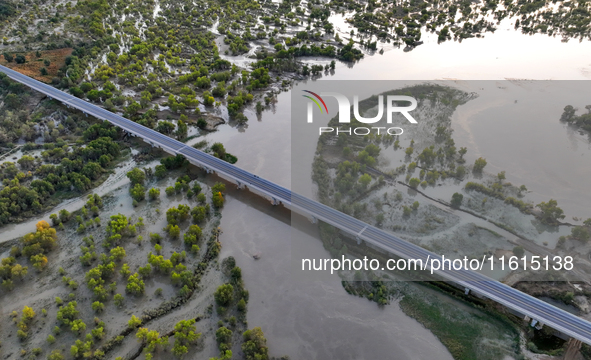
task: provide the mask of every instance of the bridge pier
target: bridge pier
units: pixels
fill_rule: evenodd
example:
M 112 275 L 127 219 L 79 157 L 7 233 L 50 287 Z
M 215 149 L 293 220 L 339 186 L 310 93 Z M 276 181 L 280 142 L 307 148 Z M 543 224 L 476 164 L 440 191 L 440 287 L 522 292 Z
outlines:
M 240 181 L 236 179 L 237 189 L 244 189 L 246 187 L 245 184 L 241 183 Z
M 203 168 L 203 171 L 204 169 L 206 173 L 209 174 L 213 173 L 213 170 L 205 166 L 201 167 Z
M 362 230 L 357 233 L 355 237 L 357 242 L 357 245 L 360 245 L 362 241 L 361 236 L 361 235 L 367 228 L 367 226 L 365 226 Z
M 316 217 L 312 216 L 310 216 L 309 219 L 310 220 L 312 224 L 317 224 L 318 220 Z
M 465 288 L 464 294 L 467 295 L 470 293 L 470 289 L 469 288 Z
M 281 205 L 280 204 L 281 202 L 277 199 L 275 197 L 271 197 L 271 202 L 273 206 Z

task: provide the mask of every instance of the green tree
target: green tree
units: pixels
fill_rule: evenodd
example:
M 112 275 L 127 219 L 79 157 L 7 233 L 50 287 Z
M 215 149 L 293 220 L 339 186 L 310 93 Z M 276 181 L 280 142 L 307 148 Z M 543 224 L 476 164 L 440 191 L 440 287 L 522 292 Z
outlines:
M 212 203 L 214 207 L 219 209 L 220 208 L 222 207 L 224 203 L 224 199 L 222 194 L 221 192 L 217 192 L 212 195 Z
M 233 333 L 230 329 L 227 328 L 222 326 L 216 332 L 216 339 L 219 348 L 222 352 L 230 349 Z
M 416 189 L 420 183 L 420 179 L 412 177 L 409 181 L 409 186 L 414 189 Z
M 126 255 L 125 249 L 119 246 L 116 247 L 110 250 L 110 253 L 116 261 L 121 261 Z
M 461 205 L 463 200 L 463 195 L 457 192 L 452 195 L 451 204 L 451 206 L 454 208 L 460 208 Z
M 180 229 L 178 225 L 170 225 L 167 227 L 169 236 L 173 238 L 173 239 L 177 239 L 180 235 Z
M 232 285 L 230 284 L 223 284 L 218 287 L 214 294 L 214 299 L 215 297 L 216 303 L 220 306 L 226 306 L 230 304 L 233 299 L 233 295 L 234 289 Z
M 201 238 L 202 232 L 201 228 L 199 226 L 195 225 L 191 225 L 188 230 L 184 235 L 184 241 L 187 246 L 191 246 L 198 243 L 199 239 Z
M 36 255 L 32 255 L 30 259 L 33 264 L 33 268 L 34 267 L 39 271 L 43 270 L 47 265 L 48 261 L 46 256 L 42 254 L 38 254 Z
M 124 235 L 128 229 L 129 221 L 126 216 L 121 214 L 111 216 L 107 226 L 107 233 L 110 235 Z
M 586 243 L 589 241 L 590 237 L 591 236 L 589 232 L 585 227 L 581 226 L 576 226 L 572 228 L 571 229 L 571 236 L 575 239 L 580 241 L 584 243 Z
M 128 322 L 128 327 L 131 328 L 137 328 L 142 323 L 141 319 L 137 317 L 134 315 L 133 314 Z
M 104 309 L 104 304 L 98 301 L 96 301 L 92 303 L 92 307 L 93 311 L 97 312 L 102 312 Z
M 86 329 L 86 325 L 82 320 L 78 319 L 74 320 L 73 320 L 71 324 L 71 331 L 76 333 L 79 334 L 85 331 Z
M 51 221 L 52 219 L 52 223 L 54 226 L 58 226 L 61 222 L 57 214 L 51 214 L 50 217 Z
M 557 206 L 557 200 L 550 199 L 547 203 L 543 202 L 535 206 L 537 206 L 542 211 L 541 217 L 541 221 L 546 224 L 553 225 L 557 225 L 559 219 L 564 219 L 565 217 L 563 210 Z
M 114 302 L 117 307 L 122 307 L 124 304 L 124 297 L 120 294 L 115 294 L 113 298 Z
M 175 127 L 175 125 L 171 122 L 163 120 L 164 121 L 159 121 L 155 129 L 157 131 L 163 134 L 170 135 L 174 131 Z
M 212 152 L 213 150 L 213 155 L 221 159 L 225 159 L 226 153 L 226 151 L 224 146 L 222 143 L 216 142 L 211 147 Z
M 182 320 L 178 322 L 175 326 L 175 331 L 174 333 L 175 341 L 173 349 L 173 353 L 177 356 L 182 356 L 188 352 L 188 346 L 195 343 L 202 335 L 196 331 L 195 323 L 195 319 L 190 320 Z
M 32 169 L 35 163 L 35 158 L 31 156 L 28 155 L 24 155 L 17 161 L 23 170 L 28 170 Z
M 192 218 L 194 223 L 200 223 L 204 221 L 206 217 L 207 213 L 206 208 L 203 206 L 195 206 L 191 211 Z
M 146 191 L 143 185 L 136 183 L 130 190 L 131 197 L 137 202 L 142 201 L 145 199 L 145 195 Z
M 64 360 L 65 358 L 61 351 L 58 349 L 54 350 L 53 350 L 47 359 L 50 360 Z
M 242 312 L 243 314 L 246 310 L 246 302 L 243 297 L 237 304 L 237 307 L 238 311 Z
M 145 172 L 138 168 L 134 168 L 134 169 L 128 172 L 127 176 L 130 180 L 132 184 L 133 185 L 138 184 L 142 184 L 143 186 L 146 177 Z
M 22 253 L 25 256 L 41 255 L 46 252 L 50 251 L 54 247 L 57 240 L 56 230 L 49 225 L 46 221 L 42 220 L 36 224 L 36 232 L 25 235 L 21 241 L 24 246 Z M 42 266 L 43 268 L 48 260 L 40 257 L 35 260 L 31 259 L 32 262 L 45 262 Z
M 172 351 L 174 355 L 180 358 L 187 354 L 189 350 L 188 350 L 187 346 L 180 344 L 175 341 Z
M 124 277 L 128 277 L 130 273 L 130 269 L 128 264 L 126 263 L 122 265 L 122 267 L 119 272 Z
M 366 173 L 365 174 L 360 176 L 358 180 L 359 182 L 363 187 L 363 188 L 367 188 L 372 179 L 370 175 Z
M 9 93 L 9 94 L 5 96 L 4 101 L 6 108 L 10 110 L 16 110 L 22 107 L 22 102 L 20 98 L 17 94 L 11 93 Z
M 154 173 L 157 178 L 161 179 L 165 177 L 168 173 L 168 171 L 165 165 L 158 165 L 155 167 L 155 171 Z
M 466 170 L 464 166 L 461 165 L 457 167 L 456 170 L 455 176 L 460 179 L 463 179 L 466 173 Z
M 481 173 L 486 165 L 487 165 L 487 162 L 484 158 L 480 157 L 481 158 L 476 159 L 474 164 L 473 171 L 476 173 Z
M 98 340 L 102 339 L 105 336 L 104 327 L 97 327 L 91 331 L 92 337 Z M 95 355 L 97 355 L 96 353 L 95 351 Z
M 242 279 L 242 275 L 241 268 L 236 266 L 231 270 L 231 274 L 232 280 L 236 283 L 240 283 L 238 282 Z
M 63 209 L 59 211 L 59 217 L 61 221 L 61 222 L 66 223 L 70 218 L 70 213 L 65 209 Z
M 412 209 L 411 208 L 407 206 L 403 206 L 403 216 L 407 217 L 411 215 L 412 211 Z
M 226 190 L 225 184 L 220 182 L 216 182 L 212 187 L 211 189 L 212 193 L 216 193 L 221 192 L 219 193 L 224 193 Z
M 525 252 L 524 248 L 521 246 L 515 246 L 513 249 L 513 254 L 519 258 L 523 257 L 523 256 Z
M 134 273 L 128 278 L 128 282 L 126 287 L 126 291 L 132 294 L 138 295 L 139 294 L 143 294 L 145 290 L 145 286 L 144 282 L 140 278 L 138 274 Z
M 268 349 L 266 345 L 266 339 L 260 327 L 256 327 L 251 330 L 248 330 L 243 333 L 243 339 L 242 350 L 244 353 L 246 360 L 268 360 Z
M 149 191 L 149 196 L 151 200 L 154 200 L 158 198 L 160 194 L 160 190 L 157 188 L 151 188 Z
M 177 135 L 177 139 L 181 140 L 182 139 L 186 138 L 188 133 L 188 128 L 186 124 L 181 120 L 179 120 L 177 124 L 177 129 L 176 133 Z
M 160 234 L 156 233 L 150 233 L 150 239 L 151 243 L 160 243 L 162 240 L 162 236 Z
M 30 307 L 26 306 L 25 305 L 22 311 L 22 321 L 26 322 L 25 323 L 29 322 L 34 318 L 36 314 L 34 310 Z
M 460 155 L 460 159 L 464 160 L 463 159 L 463 157 L 467 152 L 467 148 L 465 147 L 461 147 L 459 151 L 458 152 Z

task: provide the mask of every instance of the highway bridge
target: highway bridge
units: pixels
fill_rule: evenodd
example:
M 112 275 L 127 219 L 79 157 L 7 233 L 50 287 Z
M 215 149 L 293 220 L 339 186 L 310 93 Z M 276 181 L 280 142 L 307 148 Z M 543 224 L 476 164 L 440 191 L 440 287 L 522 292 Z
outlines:
M 129 133 L 142 138 L 145 142 L 161 148 L 170 154 L 183 155 L 190 163 L 234 181 L 240 187 L 247 187 L 269 197 L 274 205 L 283 204 L 297 212 L 325 222 L 370 244 L 385 251 L 407 259 L 420 259 L 428 264 L 431 259 L 441 259 L 440 256 L 318 202 L 307 198 L 217 158 L 132 121 L 5 67 L 0 65 L 0 70 L 12 79 L 65 104 L 66 106 L 75 108 L 98 119 L 105 120 Z M 465 269 L 455 270 L 446 268 L 435 272 L 440 276 L 475 292 L 583 342 L 591 345 L 591 323 L 572 314 L 476 272 Z

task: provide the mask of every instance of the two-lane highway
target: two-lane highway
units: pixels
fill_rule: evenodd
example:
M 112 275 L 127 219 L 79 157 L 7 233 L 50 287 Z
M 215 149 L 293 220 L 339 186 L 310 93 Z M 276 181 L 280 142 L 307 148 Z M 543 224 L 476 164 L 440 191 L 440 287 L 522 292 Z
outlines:
M 327 206 L 292 192 L 287 189 L 171 138 L 99 107 L 0 65 L 0 70 L 11 78 L 69 106 L 80 110 L 87 114 L 111 123 L 155 146 L 160 147 L 170 153 L 183 155 L 193 164 L 208 169 L 268 196 L 276 203 L 281 202 L 300 213 L 317 218 L 388 252 L 407 259 L 419 259 L 426 263 L 428 259 L 440 259 L 440 256 Z M 510 308 L 539 321 L 586 343 L 591 345 L 591 323 L 567 312 L 478 273 L 465 269 L 456 270 L 446 269 L 437 271 L 439 275 L 448 280 L 455 282 Z

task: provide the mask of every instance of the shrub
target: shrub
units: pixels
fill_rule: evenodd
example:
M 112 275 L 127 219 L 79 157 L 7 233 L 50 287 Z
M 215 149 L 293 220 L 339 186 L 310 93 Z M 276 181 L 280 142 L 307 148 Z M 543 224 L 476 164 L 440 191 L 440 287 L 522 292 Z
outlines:
M 230 284 L 224 284 L 220 286 L 219 286 L 215 292 L 214 295 L 216 302 L 219 306 L 226 306 L 230 304 L 233 299 L 233 295 L 234 289 L 232 285 Z
M 416 178 L 411 178 L 409 181 L 409 186 L 414 189 L 416 189 L 420 183 L 420 179 Z
M 92 307 L 93 311 L 97 312 L 98 313 L 103 311 L 104 309 L 104 304 L 98 301 L 94 301 L 96 302 L 92 303 Z
M 480 157 L 481 158 L 476 159 L 474 164 L 473 171 L 477 173 L 481 173 L 486 165 L 487 165 L 487 161 L 484 158 Z
M 160 194 L 160 190 L 157 188 L 151 188 L 149 191 L 149 196 L 151 200 L 154 200 L 158 198 Z
M 454 208 L 460 208 L 461 205 L 463 200 L 463 195 L 457 192 L 452 195 L 451 204 L 451 206 Z
M 124 297 L 120 294 L 115 294 L 113 298 L 114 302 L 117 307 L 122 307 L 124 304 Z
M 141 319 L 137 317 L 134 315 L 133 314 L 128 322 L 128 327 L 130 328 L 134 328 L 138 327 L 142 323 Z
M 523 256 L 525 252 L 523 247 L 521 246 L 515 246 L 513 249 L 513 254 L 519 258 L 523 257 Z

